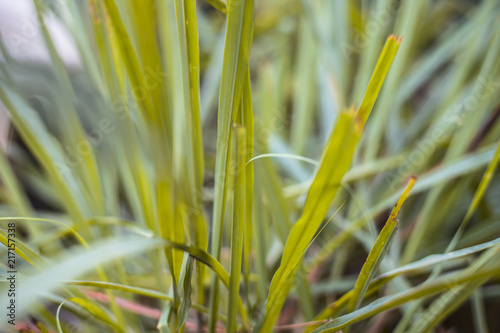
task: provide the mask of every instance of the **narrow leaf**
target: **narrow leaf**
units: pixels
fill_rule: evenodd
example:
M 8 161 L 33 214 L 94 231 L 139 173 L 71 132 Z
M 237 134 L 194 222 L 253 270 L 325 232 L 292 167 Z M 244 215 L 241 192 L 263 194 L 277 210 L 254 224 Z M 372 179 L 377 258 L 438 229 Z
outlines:
M 349 168 L 356 148 L 361 136 L 363 127 L 376 100 L 378 93 L 397 51 L 400 41 L 391 35 L 388 39 L 380 57 L 361 106 L 357 112 L 352 109 L 342 112 L 333 130 L 324 153 L 322 160 L 307 196 L 302 215 L 293 227 L 288 237 L 283 254 L 281 264 L 272 281 L 266 305 L 266 309 L 264 317 L 255 328 L 253 332 L 271 332 L 274 324 L 278 317 L 287 296 L 300 263 L 312 239 L 323 219 L 340 186 L 343 177 Z
M 230 279 L 229 290 L 228 313 L 228 322 L 227 329 L 231 332 L 236 331 L 236 320 L 237 302 L 240 297 L 239 295 L 242 264 L 244 224 L 244 219 L 246 214 L 245 205 L 245 191 L 246 183 L 245 179 L 246 137 L 246 132 L 244 127 L 237 126 L 234 130 L 236 138 L 236 142 L 235 167 L 233 214 L 231 228 L 231 242 L 230 247 L 231 251 L 230 260 Z
M 416 178 L 411 178 L 405 190 L 393 209 L 384 227 L 376 240 L 374 245 L 371 250 L 365 263 L 362 268 L 357 280 L 351 297 L 348 306 L 348 311 L 351 312 L 358 308 L 365 294 L 367 289 L 377 270 L 382 260 L 389 250 L 397 230 L 398 225 L 397 216 L 399 211 L 415 182 Z

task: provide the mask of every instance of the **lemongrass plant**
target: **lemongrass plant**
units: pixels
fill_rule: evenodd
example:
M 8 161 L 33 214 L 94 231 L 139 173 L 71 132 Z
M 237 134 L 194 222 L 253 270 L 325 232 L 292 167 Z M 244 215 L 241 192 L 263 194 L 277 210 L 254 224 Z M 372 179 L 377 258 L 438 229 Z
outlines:
M 30 29 L 1 32 L 0 100 L 8 116 L 9 133 L 0 133 L 8 142 L 0 151 L 1 307 L 0 331 L 61 332 L 407 332 L 497 332 L 500 328 L 497 312 L 500 305 L 500 218 L 497 164 L 500 157 L 500 21 L 500 4 L 495 0 L 470 1 L 390 0 L 357 1 L 299 0 L 145 0 L 33 0 L 35 14 L 19 21 Z M 48 20 L 60 23 L 71 37 L 78 65 L 67 65 Z M 44 44 L 48 62 L 27 62 L 15 51 L 19 46 L 28 47 L 37 39 Z

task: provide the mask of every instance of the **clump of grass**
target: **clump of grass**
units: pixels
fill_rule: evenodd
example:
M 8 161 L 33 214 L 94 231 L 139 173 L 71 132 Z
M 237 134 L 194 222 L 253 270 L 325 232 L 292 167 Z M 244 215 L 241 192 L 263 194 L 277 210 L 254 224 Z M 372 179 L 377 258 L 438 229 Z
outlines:
M 494 308 L 499 305 L 500 241 L 497 164 L 500 157 L 499 95 L 500 7 L 495 1 L 347 1 L 161 0 L 144 2 L 105 0 L 51 2 L 34 0 L 35 19 L 50 59 L 49 64 L 23 62 L 12 53 L 13 32 L 1 39 L 0 99 L 9 116 L 11 132 L 6 149 L 0 150 L 0 237 L 3 258 L 8 258 L 14 231 L 16 264 L 1 260 L 2 277 L 16 270 L 16 326 L 3 321 L 1 327 L 11 331 L 115 332 L 262 332 L 285 331 L 328 332 L 421 332 L 461 327 L 466 331 L 493 332 L 499 324 Z M 48 18 L 59 20 L 70 31 L 80 58 L 80 68 L 66 67 L 52 33 L 44 24 Z M 10 304 L 9 284 L 3 279 L 0 304 Z

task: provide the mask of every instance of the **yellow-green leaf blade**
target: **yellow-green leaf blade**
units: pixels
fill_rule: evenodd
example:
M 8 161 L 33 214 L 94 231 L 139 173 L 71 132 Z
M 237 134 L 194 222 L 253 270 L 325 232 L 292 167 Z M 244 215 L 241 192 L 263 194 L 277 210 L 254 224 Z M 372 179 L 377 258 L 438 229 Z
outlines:
M 377 270 L 381 262 L 387 253 L 394 239 L 398 226 L 397 214 L 408 195 L 415 182 L 415 178 L 411 178 L 405 190 L 393 209 L 385 225 L 376 240 L 371 250 L 365 263 L 362 268 L 357 280 L 351 297 L 348 306 L 349 313 L 356 310 L 359 306 L 365 294 L 367 289 Z
M 372 110 L 381 88 L 402 40 L 396 36 L 392 35 L 388 37 L 371 78 L 360 106 L 357 115 L 363 125 L 364 124 Z

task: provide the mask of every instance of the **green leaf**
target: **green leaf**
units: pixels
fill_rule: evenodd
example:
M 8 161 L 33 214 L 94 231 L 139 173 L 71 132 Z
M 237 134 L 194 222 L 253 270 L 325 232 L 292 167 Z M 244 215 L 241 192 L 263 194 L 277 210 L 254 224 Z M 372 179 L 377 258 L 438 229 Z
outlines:
M 500 247 L 498 245 L 486 251 L 458 276 L 452 279 L 447 280 L 447 286 L 450 290 L 445 293 L 435 300 L 413 324 L 407 332 L 414 333 L 426 332 L 441 322 L 453 311 L 469 298 L 474 291 L 489 280 L 492 276 L 480 276 L 461 285 L 459 281 L 461 277 L 469 275 L 486 270 L 484 267 L 493 266 L 498 263 L 498 256 L 500 252 Z M 432 282 L 428 282 L 430 285 Z
M 484 196 L 487 188 L 493 178 L 494 173 L 500 159 L 500 141 L 498 141 L 493 157 L 488 166 L 482 178 L 471 202 L 464 218 L 460 226 L 447 248 L 447 252 L 453 250 L 458 242 L 469 222 L 477 208 L 481 200 Z
M 254 185 L 254 168 L 253 164 L 249 166 L 247 161 L 252 159 L 254 155 L 254 119 L 252 101 L 250 73 L 248 68 L 245 83 L 242 94 L 241 113 L 241 122 L 245 129 L 245 140 L 244 161 L 246 162 L 243 166 L 245 173 L 245 201 L 244 206 L 245 210 L 244 223 L 243 258 L 243 265 L 244 279 L 247 303 L 247 307 L 249 307 L 250 294 L 250 268 L 251 254 L 253 235 L 253 207 Z
M 372 294 L 397 276 L 404 274 L 419 273 L 420 271 L 435 267 L 439 264 L 462 258 L 481 251 L 491 248 L 500 244 L 500 238 L 481 244 L 448 253 L 432 255 L 406 265 L 400 267 L 385 273 L 372 280 L 365 295 Z M 353 294 L 353 290 L 351 290 L 335 302 L 327 306 L 323 312 L 314 319 L 317 321 L 324 320 L 333 317 L 345 308 L 348 304 Z M 310 332 L 314 328 L 313 326 L 305 331 Z
M 207 0 L 208 3 L 216 9 L 220 11 L 221 13 L 225 14 L 227 13 L 227 9 L 226 8 L 227 4 L 225 0 Z
M 293 102 L 293 116 L 290 130 L 293 134 L 290 139 L 291 141 L 290 145 L 294 152 L 298 154 L 303 154 L 309 142 L 308 138 L 312 133 L 315 114 L 315 104 L 317 92 L 316 61 L 315 39 L 312 29 L 306 20 L 302 19 L 299 26 L 297 65 L 294 85 Z
M 348 311 L 351 312 L 355 310 L 359 307 L 368 287 L 385 255 L 387 254 L 394 239 L 398 226 L 397 216 L 400 209 L 407 197 L 416 180 L 415 178 L 411 178 L 407 187 L 396 204 L 371 250 L 365 263 L 362 268 L 357 280 L 351 297 L 348 306 Z
M 452 162 L 444 164 L 419 177 L 419 181 L 414 187 L 410 195 L 414 195 L 425 191 L 440 183 L 448 181 L 462 175 L 475 171 L 489 162 L 492 158 L 494 154 L 494 148 L 489 147 L 477 152 L 472 153 Z M 398 200 L 399 194 L 404 190 L 400 189 L 394 194 L 383 200 L 357 218 L 336 236 L 331 239 L 323 246 L 321 251 L 310 260 L 309 270 L 322 263 L 337 249 L 357 231 L 367 224 L 369 218 L 373 218 L 384 210 L 390 208 L 394 201 Z
M 186 252 L 193 257 L 204 264 L 211 269 L 222 283 L 229 289 L 230 281 L 230 277 L 222 265 L 212 256 L 202 249 L 195 247 L 164 240 L 165 246 L 169 247 Z M 238 309 L 242 318 L 244 321 L 248 320 L 248 315 L 245 310 L 243 304 L 240 299 L 238 303 Z
M 129 239 L 118 238 L 98 245 L 96 244 L 89 250 L 72 251 L 59 260 L 54 264 L 37 273 L 25 279 L 20 286 L 24 291 L 18 295 L 18 315 L 22 316 L 27 313 L 44 297 L 56 291 L 62 284 L 61 280 L 69 280 L 88 272 L 105 263 L 110 262 L 118 258 L 131 256 L 155 247 L 161 244 L 161 240 L 153 240 L 151 239 L 146 242 L 142 239 Z M 5 304 L 7 293 L 3 293 L 0 299 L 3 305 Z
M 27 262 L 32 266 L 38 269 L 40 269 L 48 264 L 41 256 L 31 249 L 20 240 L 16 240 L 15 249 L 13 249 L 16 254 Z M 7 232 L 3 230 L 0 230 L 0 241 L 6 248 L 10 248 L 9 245 L 10 243 Z
M 313 237 L 327 212 L 340 184 L 342 178 L 350 165 L 353 154 L 361 133 L 359 127 L 354 127 L 354 109 L 342 113 L 333 131 L 323 158 L 307 196 L 302 215 L 293 227 L 288 237 L 279 269 L 275 274 L 272 280 L 266 306 L 266 313 L 261 327 L 257 326 L 253 331 L 270 332 L 277 318 L 293 282 L 293 279 L 301 261 Z
M 245 230 L 246 204 L 245 196 L 246 188 L 246 179 L 245 160 L 247 156 L 246 147 L 246 132 L 244 127 L 236 126 L 233 130 L 236 137 L 236 152 L 234 155 L 235 161 L 234 165 L 235 169 L 233 212 L 231 227 L 231 242 L 230 247 L 231 251 L 230 260 L 230 276 L 229 289 L 228 314 L 228 322 L 227 327 L 228 331 L 236 331 L 236 319 L 237 303 L 240 298 L 239 294 L 240 286 L 240 280 L 242 265 L 243 246 L 244 228 Z
M 390 35 L 385 44 L 367 88 L 361 104 L 358 110 L 358 116 L 362 124 L 364 124 L 372 110 L 378 95 L 396 54 L 402 39 L 397 37 L 398 36 Z
M 433 281 L 394 295 L 383 297 L 360 309 L 348 314 L 335 319 L 313 331 L 313 333 L 326 332 L 337 332 L 342 329 L 362 320 L 387 310 L 398 306 L 410 301 L 423 297 L 427 297 L 446 290 L 450 287 L 450 281 L 458 285 L 464 284 L 472 281 L 476 281 L 500 276 L 500 266 L 490 268 L 472 272 L 467 272 L 466 274 L 454 273 L 442 277 Z
M 362 129 L 374 104 L 380 88 L 398 48 L 399 42 L 395 37 L 391 36 L 387 41 L 368 87 L 362 104 L 356 113 L 353 109 L 342 112 L 332 132 L 315 177 L 308 192 L 302 215 L 292 228 L 287 240 L 280 265 L 272 280 L 266 306 L 265 315 L 254 329 L 254 332 L 271 332 L 274 324 L 278 317 L 292 284 L 300 263 L 313 237 L 325 216 L 346 172 L 350 167 L 353 156 L 362 133 Z
M 132 86 L 135 88 L 144 86 L 142 79 L 144 76 L 137 55 L 122 20 L 117 6 L 114 0 L 103 0 L 113 31 L 117 38 L 118 46 L 118 51 L 123 61 Z M 149 94 L 146 96 L 141 95 L 142 90 L 138 89 L 132 89 L 138 103 L 142 106 L 143 110 L 149 119 L 153 121 L 159 119 L 153 108 Z
M 198 28 L 196 12 L 196 2 L 183 0 L 176 0 L 175 3 L 182 68 L 182 84 L 185 109 L 181 110 L 185 118 L 186 137 L 188 154 L 183 169 L 188 171 L 186 179 L 185 192 L 185 202 L 191 207 L 190 232 L 192 240 L 196 246 L 205 249 L 208 243 L 207 223 L 204 216 L 202 199 L 204 168 L 203 143 L 200 113 L 200 59 Z M 198 296 L 202 303 L 204 298 L 203 284 L 204 274 L 204 266 L 197 266 Z
M 193 259 L 188 257 L 185 264 L 182 276 L 183 284 L 183 293 L 178 313 L 179 321 L 177 329 L 179 332 L 183 332 L 185 324 L 188 318 L 188 314 L 191 307 L 191 295 L 192 289 L 191 284 L 191 280 L 193 273 Z
M 111 318 L 110 314 L 102 307 L 97 303 L 88 301 L 84 299 L 77 297 L 70 297 L 63 302 L 58 309 L 58 313 L 57 317 L 59 318 L 59 311 L 63 304 L 67 302 L 72 302 L 77 304 L 83 308 L 87 311 L 93 316 L 100 321 L 112 327 L 119 332 L 124 332 L 123 328 L 119 325 L 115 319 Z M 62 331 L 60 324 L 59 326 L 59 330 Z
M 233 0 L 228 3 L 227 20 L 227 29 L 219 101 L 218 126 L 215 179 L 215 193 L 212 223 L 212 245 L 211 252 L 215 257 L 219 258 L 222 242 L 222 234 L 224 219 L 224 211 L 226 207 L 228 168 L 228 159 L 230 146 L 231 126 L 236 119 L 242 91 L 248 70 L 248 64 L 253 31 L 254 0 Z M 216 323 L 216 314 L 218 310 L 218 281 L 214 278 L 211 283 L 210 300 L 210 307 L 211 311 L 209 326 L 209 332 L 214 332 Z

